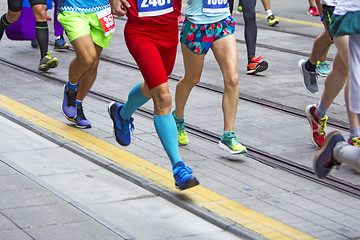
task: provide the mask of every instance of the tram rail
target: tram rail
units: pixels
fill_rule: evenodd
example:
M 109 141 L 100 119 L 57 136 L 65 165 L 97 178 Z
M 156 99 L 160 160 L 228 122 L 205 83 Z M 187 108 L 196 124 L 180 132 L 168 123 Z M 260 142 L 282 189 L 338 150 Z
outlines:
M 325 179 L 320 179 L 315 175 L 311 169 L 300 164 L 293 162 L 281 157 L 272 155 L 259 149 L 246 145 L 248 151 L 247 156 L 271 167 L 278 168 L 291 173 L 328 187 L 348 194 L 360 198 L 360 186 L 348 182 L 331 176 Z M 305 114 L 299 110 L 281 105 L 273 102 L 248 96 L 244 94 L 240 94 L 240 99 L 246 101 L 289 114 L 299 117 L 306 118 Z M 0 57 L 0 63 L 16 69 L 23 72 L 33 75 L 45 80 L 51 80 L 60 84 L 66 83 L 64 80 L 28 68 L 12 62 Z M 190 124 L 186 124 L 186 129 L 188 133 L 207 141 L 217 143 L 220 136 L 214 133 Z M 124 102 L 124 100 L 118 99 L 100 92 L 90 90 L 89 96 L 108 103 L 114 101 Z M 122 66 L 123 67 L 139 70 L 136 65 L 123 61 L 105 56 L 101 56 L 101 60 Z M 339 121 L 329 121 L 327 124 L 342 130 L 348 130 L 346 124 Z M 199 84 L 196 86 L 207 90 L 222 94 L 222 89 L 204 84 Z M 149 119 L 153 117 L 152 111 L 141 108 L 136 113 Z M 171 75 L 169 79 L 176 81 L 180 80 L 180 76 Z

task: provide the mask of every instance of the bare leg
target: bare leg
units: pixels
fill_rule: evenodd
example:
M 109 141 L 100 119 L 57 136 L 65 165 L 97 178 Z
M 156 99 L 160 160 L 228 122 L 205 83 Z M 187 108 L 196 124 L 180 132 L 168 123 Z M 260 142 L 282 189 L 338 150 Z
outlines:
M 236 43 L 235 34 L 229 36 L 221 38 L 213 43 L 212 48 L 213 52 L 222 72 L 224 80 L 224 87 L 225 85 L 223 96 L 222 105 L 224 121 L 224 131 L 228 132 L 233 131 L 239 97 L 239 92 L 238 81 L 239 81 L 237 69 L 238 68 L 237 64 L 238 54 Z

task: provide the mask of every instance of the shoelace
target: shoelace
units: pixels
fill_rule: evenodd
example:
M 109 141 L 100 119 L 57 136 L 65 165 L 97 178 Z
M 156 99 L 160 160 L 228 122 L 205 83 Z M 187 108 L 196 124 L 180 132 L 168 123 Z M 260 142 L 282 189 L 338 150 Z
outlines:
M 131 133 L 133 132 L 134 128 L 134 124 L 131 122 L 133 122 L 133 118 L 130 118 L 130 120 L 124 120 L 122 126 L 120 127 L 122 127 L 121 131 L 124 133 L 125 132 L 127 128 L 123 127 L 126 126 L 130 125 L 130 126 L 129 128 Z
M 360 147 L 360 137 L 356 137 L 352 138 L 349 142 L 349 144 L 354 145 L 352 146 Z
M 236 136 L 234 135 L 236 134 L 231 134 L 227 136 L 226 139 L 228 141 L 233 145 L 235 145 L 239 144 L 239 143 Z
M 258 56 L 260 57 L 250 60 L 257 63 L 258 63 L 263 59 L 262 56 Z
M 77 106 L 77 117 L 78 115 L 80 119 L 85 120 L 86 120 L 86 118 L 83 112 L 83 108 L 81 104 L 80 106 Z
M 68 102 L 67 100 L 67 106 L 75 106 L 76 100 L 76 93 L 75 95 L 76 91 L 74 90 L 70 90 L 72 89 L 66 91 L 66 93 Z
M 185 123 L 179 123 L 181 124 L 177 124 L 178 130 L 178 131 L 180 134 L 181 135 L 185 134 Z
M 186 166 L 182 166 L 175 168 L 175 170 L 174 174 L 178 175 L 180 179 L 181 179 L 187 175 L 190 174 L 192 174 L 192 172 L 191 168 L 190 168 Z
M 325 131 L 324 130 L 327 123 L 327 119 L 328 119 L 326 115 L 323 119 L 319 119 L 319 131 L 318 131 L 320 135 L 324 135 L 325 133 Z
M 309 70 L 311 84 L 316 84 L 317 82 L 317 80 L 318 76 L 316 72 L 310 72 Z

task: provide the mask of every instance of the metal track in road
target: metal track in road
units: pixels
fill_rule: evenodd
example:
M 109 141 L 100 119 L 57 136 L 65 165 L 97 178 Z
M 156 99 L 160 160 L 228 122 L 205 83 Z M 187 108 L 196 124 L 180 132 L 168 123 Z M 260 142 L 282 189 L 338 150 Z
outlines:
M 360 198 L 360 187 L 358 186 L 333 177 L 330 177 L 326 179 L 320 179 L 316 177 L 312 170 L 301 165 L 280 157 L 272 155 L 250 146 L 246 146 L 248 150 L 247 156 L 262 163 L 275 168 L 279 168 L 286 171 L 297 175 L 312 181 L 351 195 Z M 242 95 L 240 99 L 261 105 L 261 106 L 270 108 L 300 117 L 306 117 L 302 112 L 264 100 Z M 47 81 L 51 80 L 62 84 L 66 81 L 47 75 L 49 74 L 38 72 L 8 61 L 6 59 L 0 58 L 0 63 L 16 69 L 36 76 Z M 204 140 L 217 143 L 221 136 L 211 132 L 207 131 L 196 126 L 187 124 L 186 128 L 188 132 Z M 123 101 L 99 92 L 91 91 L 90 90 L 89 95 L 99 100 L 106 102 L 116 101 L 123 102 Z M 131 64 L 123 62 L 106 57 L 102 57 L 102 60 L 114 63 L 125 67 L 137 69 L 137 67 Z M 152 110 L 140 109 L 136 112 L 142 116 L 148 118 L 153 118 Z M 204 85 L 200 85 L 197 87 L 201 87 L 211 91 L 222 93 L 221 89 L 217 89 L 213 87 Z M 334 122 L 329 122 L 328 124 L 341 129 L 345 130 L 347 127 L 340 123 Z M 179 78 L 175 76 L 171 76 L 171 79 L 175 80 L 179 80 Z

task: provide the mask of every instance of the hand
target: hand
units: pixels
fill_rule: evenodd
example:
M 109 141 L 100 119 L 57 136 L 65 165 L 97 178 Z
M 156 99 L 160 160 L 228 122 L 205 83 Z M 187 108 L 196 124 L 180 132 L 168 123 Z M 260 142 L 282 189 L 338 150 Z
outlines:
M 127 0 L 110 0 L 111 8 L 112 13 L 117 16 L 122 16 L 126 15 L 127 11 L 127 8 L 130 8 L 131 6 Z

